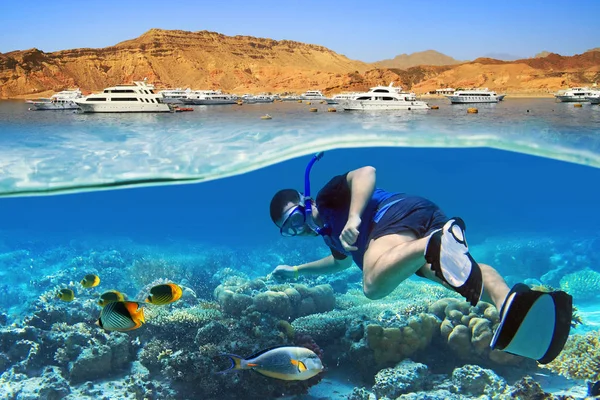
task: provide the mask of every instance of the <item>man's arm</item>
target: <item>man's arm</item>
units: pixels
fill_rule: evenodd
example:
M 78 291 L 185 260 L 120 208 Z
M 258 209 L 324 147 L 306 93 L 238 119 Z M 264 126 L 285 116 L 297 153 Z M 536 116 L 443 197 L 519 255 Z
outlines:
M 347 180 L 351 193 L 351 199 L 349 211 L 349 219 L 352 217 L 360 217 L 366 206 L 373 194 L 376 182 L 376 169 L 371 166 L 366 166 L 352 171 L 347 174 Z
M 319 275 L 330 274 L 338 272 L 348 268 L 352 265 L 352 260 L 349 256 L 343 259 L 336 259 L 331 255 L 322 259 L 308 263 L 295 266 L 284 265 L 280 265 L 275 268 L 272 273 L 272 276 L 276 278 L 297 278 L 301 275 Z
M 347 257 L 343 259 L 335 259 L 332 254 L 328 256 L 319 260 L 296 266 L 299 275 L 311 275 L 315 274 L 319 275 L 328 274 L 339 272 L 348 268 L 352 265 L 352 257 Z
M 339 237 L 343 247 L 347 251 L 356 251 L 358 247 L 354 246 L 359 235 L 358 227 L 361 225 L 361 215 L 372 196 L 375 188 L 376 176 L 376 171 L 374 167 L 368 166 L 348 172 L 346 179 L 350 190 L 351 196 L 349 210 L 348 219 Z

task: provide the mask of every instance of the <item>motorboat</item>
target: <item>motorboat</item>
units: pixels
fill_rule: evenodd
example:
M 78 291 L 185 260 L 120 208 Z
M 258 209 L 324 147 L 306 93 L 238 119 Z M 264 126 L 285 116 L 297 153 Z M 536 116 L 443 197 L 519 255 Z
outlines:
M 184 90 L 181 88 L 177 88 L 175 89 L 167 89 L 159 91 L 158 94 L 163 95 L 163 103 L 174 104 L 186 104 L 188 97 L 193 91 L 189 88 Z
M 271 96 L 262 94 L 260 95 L 256 95 L 246 94 L 242 96 L 242 98 L 243 102 L 248 104 L 261 103 L 270 103 L 274 102 L 274 98 Z
M 594 90 L 592 94 L 588 96 L 586 96 L 586 99 L 592 104 L 600 104 L 600 90 Z
M 30 110 L 65 110 L 78 109 L 78 105 L 73 101 L 83 97 L 82 92 L 78 89 L 65 90 L 57 93 L 48 98 L 44 98 L 35 100 L 27 100 L 26 102 L 31 105 Z
M 388 86 L 378 86 L 370 88 L 368 92 L 360 93 L 356 93 L 344 99 L 337 100 L 338 104 L 345 110 L 363 110 L 367 111 L 376 110 L 420 110 L 429 109 L 429 105 L 426 102 L 417 100 L 416 95 L 412 93 L 403 92 L 401 87 L 395 87 L 393 82 Z
M 193 91 L 188 95 L 187 100 L 187 104 L 200 105 L 215 105 L 232 104 L 236 104 L 237 100 L 238 100 L 237 96 L 225 94 L 218 90 L 201 90 L 197 91 Z
M 301 100 L 318 102 L 323 101 L 327 102 L 329 104 L 334 104 L 333 100 L 328 98 L 323 95 L 321 91 L 317 90 L 308 90 L 300 96 Z
M 154 85 L 148 84 L 145 78 L 143 81 L 134 81 L 133 84 L 122 84 L 105 88 L 102 93 L 93 94 L 83 98 L 75 100 L 82 112 L 87 113 L 104 113 L 139 112 L 168 112 L 172 111 L 172 107 L 163 101 L 163 95 L 154 92 Z
M 506 95 L 504 94 L 499 95 L 494 91 L 490 91 L 487 87 L 482 89 L 470 89 L 456 90 L 453 94 L 445 95 L 450 101 L 453 104 L 478 103 L 496 103 L 503 100 Z
M 561 102 L 585 102 L 589 101 L 586 97 L 594 95 L 594 90 L 587 87 L 574 87 L 572 88 L 558 91 L 554 96 Z

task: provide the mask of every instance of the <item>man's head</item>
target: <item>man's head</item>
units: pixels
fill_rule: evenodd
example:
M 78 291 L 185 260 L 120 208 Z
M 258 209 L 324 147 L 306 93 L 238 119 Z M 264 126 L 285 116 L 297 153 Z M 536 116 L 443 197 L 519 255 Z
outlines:
M 306 224 L 306 218 L 304 214 L 304 201 L 303 197 L 298 191 L 291 189 L 284 189 L 277 192 L 273 197 L 270 204 L 270 213 L 272 221 L 280 228 L 282 235 L 287 236 L 312 236 L 317 234 Z

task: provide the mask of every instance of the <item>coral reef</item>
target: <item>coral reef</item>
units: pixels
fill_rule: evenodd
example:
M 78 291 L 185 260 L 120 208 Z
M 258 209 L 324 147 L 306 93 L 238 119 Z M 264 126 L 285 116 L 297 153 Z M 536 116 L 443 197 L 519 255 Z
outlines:
M 577 334 L 570 336 L 563 350 L 555 360 L 550 363 L 542 366 L 568 378 L 585 380 L 593 382 L 600 380 L 600 331 L 594 331 L 583 335 Z
M 564 276 L 560 281 L 560 288 L 573 296 L 574 301 L 581 302 L 593 302 L 600 299 L 600 273 L 589 269 L 584 269 Z
M 302 316 L 330 311 L 335 307 L 335 298 L 333 290 L 330 285 L 320 285 L 309 287 L 303 284 L 287 284 L 269 285 L 261 279 L 247 280 L 240 277 L 232 277 L 215 289 L 214 296 L 221 306 L 224 313 L 237 316 L 255 311 L 272 315 L 284 320 L 290 320 Z

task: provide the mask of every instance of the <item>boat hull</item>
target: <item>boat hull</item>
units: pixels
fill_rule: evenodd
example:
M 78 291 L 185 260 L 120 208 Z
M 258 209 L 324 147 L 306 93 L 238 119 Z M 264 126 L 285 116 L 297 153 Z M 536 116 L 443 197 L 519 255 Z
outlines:
M 556 99 L 557 99 L 561 102 L 588 102 L 589 100 L 584 96 L 572 96 L 566 95 L 568 96 L 555 95 Z
M 79 109 L 78 105 L 74 102 L 65 102 L 61 103 L 53 102 L 40 102 L 28 101 L 31 110 L 68 110 Z
M 447 95 L 446 97 L 449 99 L 452 104 L 460 104 L 481 103 L 497 103 L 505 97 L 503 96 L 457 96 Z
M 384 103 L 373 100 L 339 100 L 338 102 L 339 106 L 345 110 L 369 111 L 392 110 L 405 110 L 409 111 L 416 110 L 425 110 L 429 109 L 428 104 L 422 101 L 391 101 Z
M 195 99 L 191 101 L 193 105 L 217 105 L 236 104 L 237 102 L 238 101 L 234 99 L 226 100 L 203 99 Z
M 600 97 L 587 97 L 587 100 L 592 104 L 600 104 Z
M 156 104 L 150 103 L 133 102 L 129 105 L 124 102 L 78 102 L 79 107 L 83 113 L 117 113 L 138 112 L 136 113 L 145 112 L 171 112 L 171 108 L 168 104 L 160 103 Z

